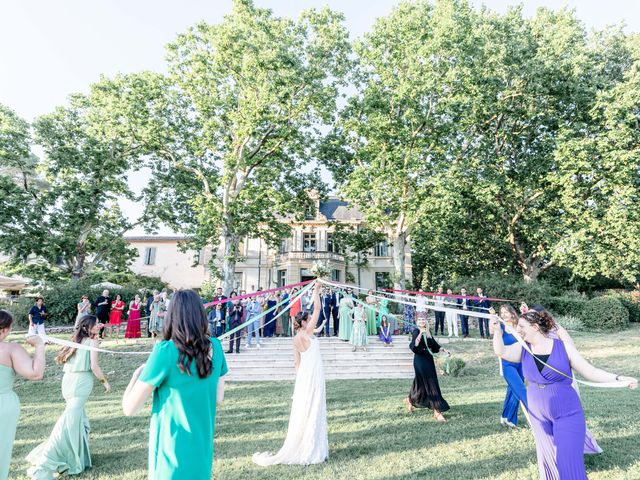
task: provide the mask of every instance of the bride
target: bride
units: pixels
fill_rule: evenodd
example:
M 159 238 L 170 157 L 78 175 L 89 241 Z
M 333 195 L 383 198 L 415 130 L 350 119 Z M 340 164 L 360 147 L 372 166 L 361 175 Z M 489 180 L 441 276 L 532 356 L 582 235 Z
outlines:
M 321 282 L 316 282 L 313 294 L 313 311 L 310 320 L 307 313 L 300 312 L 295 318 L 294 323 L 296 334 L 293 341 L 295 358 L 294 362 L 297 372 L 287 436 L 281 449 L 274 455 L 268 452 L 255 453 L 252 460 L 257 464 L 263 466 L 278 464 L 299 464 L 304 465 L 322 463 L 328 458 L 328 441 L 324 371 L 320 353 L 319 342 L 314 333 L 321 310 L 320 298 Z

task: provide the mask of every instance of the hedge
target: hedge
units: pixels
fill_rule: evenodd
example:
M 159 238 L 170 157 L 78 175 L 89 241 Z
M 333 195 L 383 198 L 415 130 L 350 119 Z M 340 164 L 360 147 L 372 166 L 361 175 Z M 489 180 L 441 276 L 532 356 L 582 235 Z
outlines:
M 629 319 L 629 312 L 618 298 L 611 296 L 596 297 L 588 301 L 584 309 L 580 318 L 587 330 L 620 330 L 628 327 Z

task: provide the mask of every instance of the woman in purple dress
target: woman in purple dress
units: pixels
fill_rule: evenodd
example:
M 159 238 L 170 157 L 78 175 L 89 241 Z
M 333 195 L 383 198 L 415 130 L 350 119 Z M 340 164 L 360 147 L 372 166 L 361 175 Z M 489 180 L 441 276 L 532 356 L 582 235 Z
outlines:
M 530 348 L 532 355 L 518 343 L 505 346 L 497 317 L 492 320 L 494 334 L 493 347 L 497 356 L 510 362 L 522 362 L 524 376 L 527 381 L 527 396 L 531 425 L 535 440 L 540 478 L 548 480 L 580 480 L 587 479 L 584 463 L 583 451 L 586 428 L 584 413 L 577 393 L 572 387 L 572 368 L 588 380 L 594 382 L 619 382 L 632 388 L 637 388 L 637 379 L 620 376 L 595 368 L 584 359 L 572 344 L 548 335 L 556 327 L 552 317 L 548 313 L 531 311 L 522 315 L 518 322 L 517 331 Z

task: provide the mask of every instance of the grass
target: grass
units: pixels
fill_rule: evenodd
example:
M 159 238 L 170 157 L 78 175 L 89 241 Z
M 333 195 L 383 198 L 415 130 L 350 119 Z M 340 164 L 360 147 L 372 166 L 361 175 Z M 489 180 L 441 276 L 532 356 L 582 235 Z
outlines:
M 362 479 L 389 480 L 422 479 L 537 479 L 534 442 L 529 428 L 508 430 L 498 424 L 505 388 L 503 381 L 498 375 L 497 360 L 490 353 L 490 342 L 459 342 L 449 346 L 453 353 L 466 361 L 468 366 L 462 377 L 441 377 L 442 391 L 451 406 L 447 424 L 437 424 L 426 410 L 407 415 L 401 400 L 410 387 L 410 380 L 327 381 L 327 397 L 330 458 L 325 464 L 307 467 L 293 466 L 256 467 L 250 460 L 253 452 L 279 449 L 286 433 L 293 382 L 229 383 L 224 405 L 219 409 L 216 429 L 214 479 Z M 92 430 L 90 442 L 94 468 L 77 478 L 88 479 L 146 479 L 148 424 L 149 409 L 132 419 L 121 416 L 120 400 L 130 375 L 141 359 L 134 356 L 102 356 L 103 368 L 109 375 L 113 391 L 106 395 L 98 383 L 87 405 Z M 604 451 L 600 456 L 585 458 L 590 480 L 640 479 L 640 444 L 639 391 L 582 387 L 581 392 L 588 425 Z M 22 400 L 22 410 L 15 442 L 10 479 L 25 479 L 25 455 L 48 435 L 64 405 L 60 390 L 62 368 L 52 363 L 56 348 L 47 347 L 48 367 L 43 382 L 16 381 L 16 391 Z M 601 368 L 640 377 L 640 325 L 634 325 L 630 330 L 613 334 L 575 333 L 575 340 L 582 354 Z M 144 347 L 116 347 L 107 343 L 108 348 L 132 349 Z

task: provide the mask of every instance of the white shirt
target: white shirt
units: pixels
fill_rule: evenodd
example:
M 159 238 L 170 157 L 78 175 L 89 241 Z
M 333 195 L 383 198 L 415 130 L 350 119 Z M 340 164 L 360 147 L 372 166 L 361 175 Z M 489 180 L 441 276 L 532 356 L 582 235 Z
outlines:
M 423 295 L 418 295 L 416 298 L 416 311 L 419 312 L 426 312 L 427 308 L 426 309 L 427 302 L 427 298 Z

